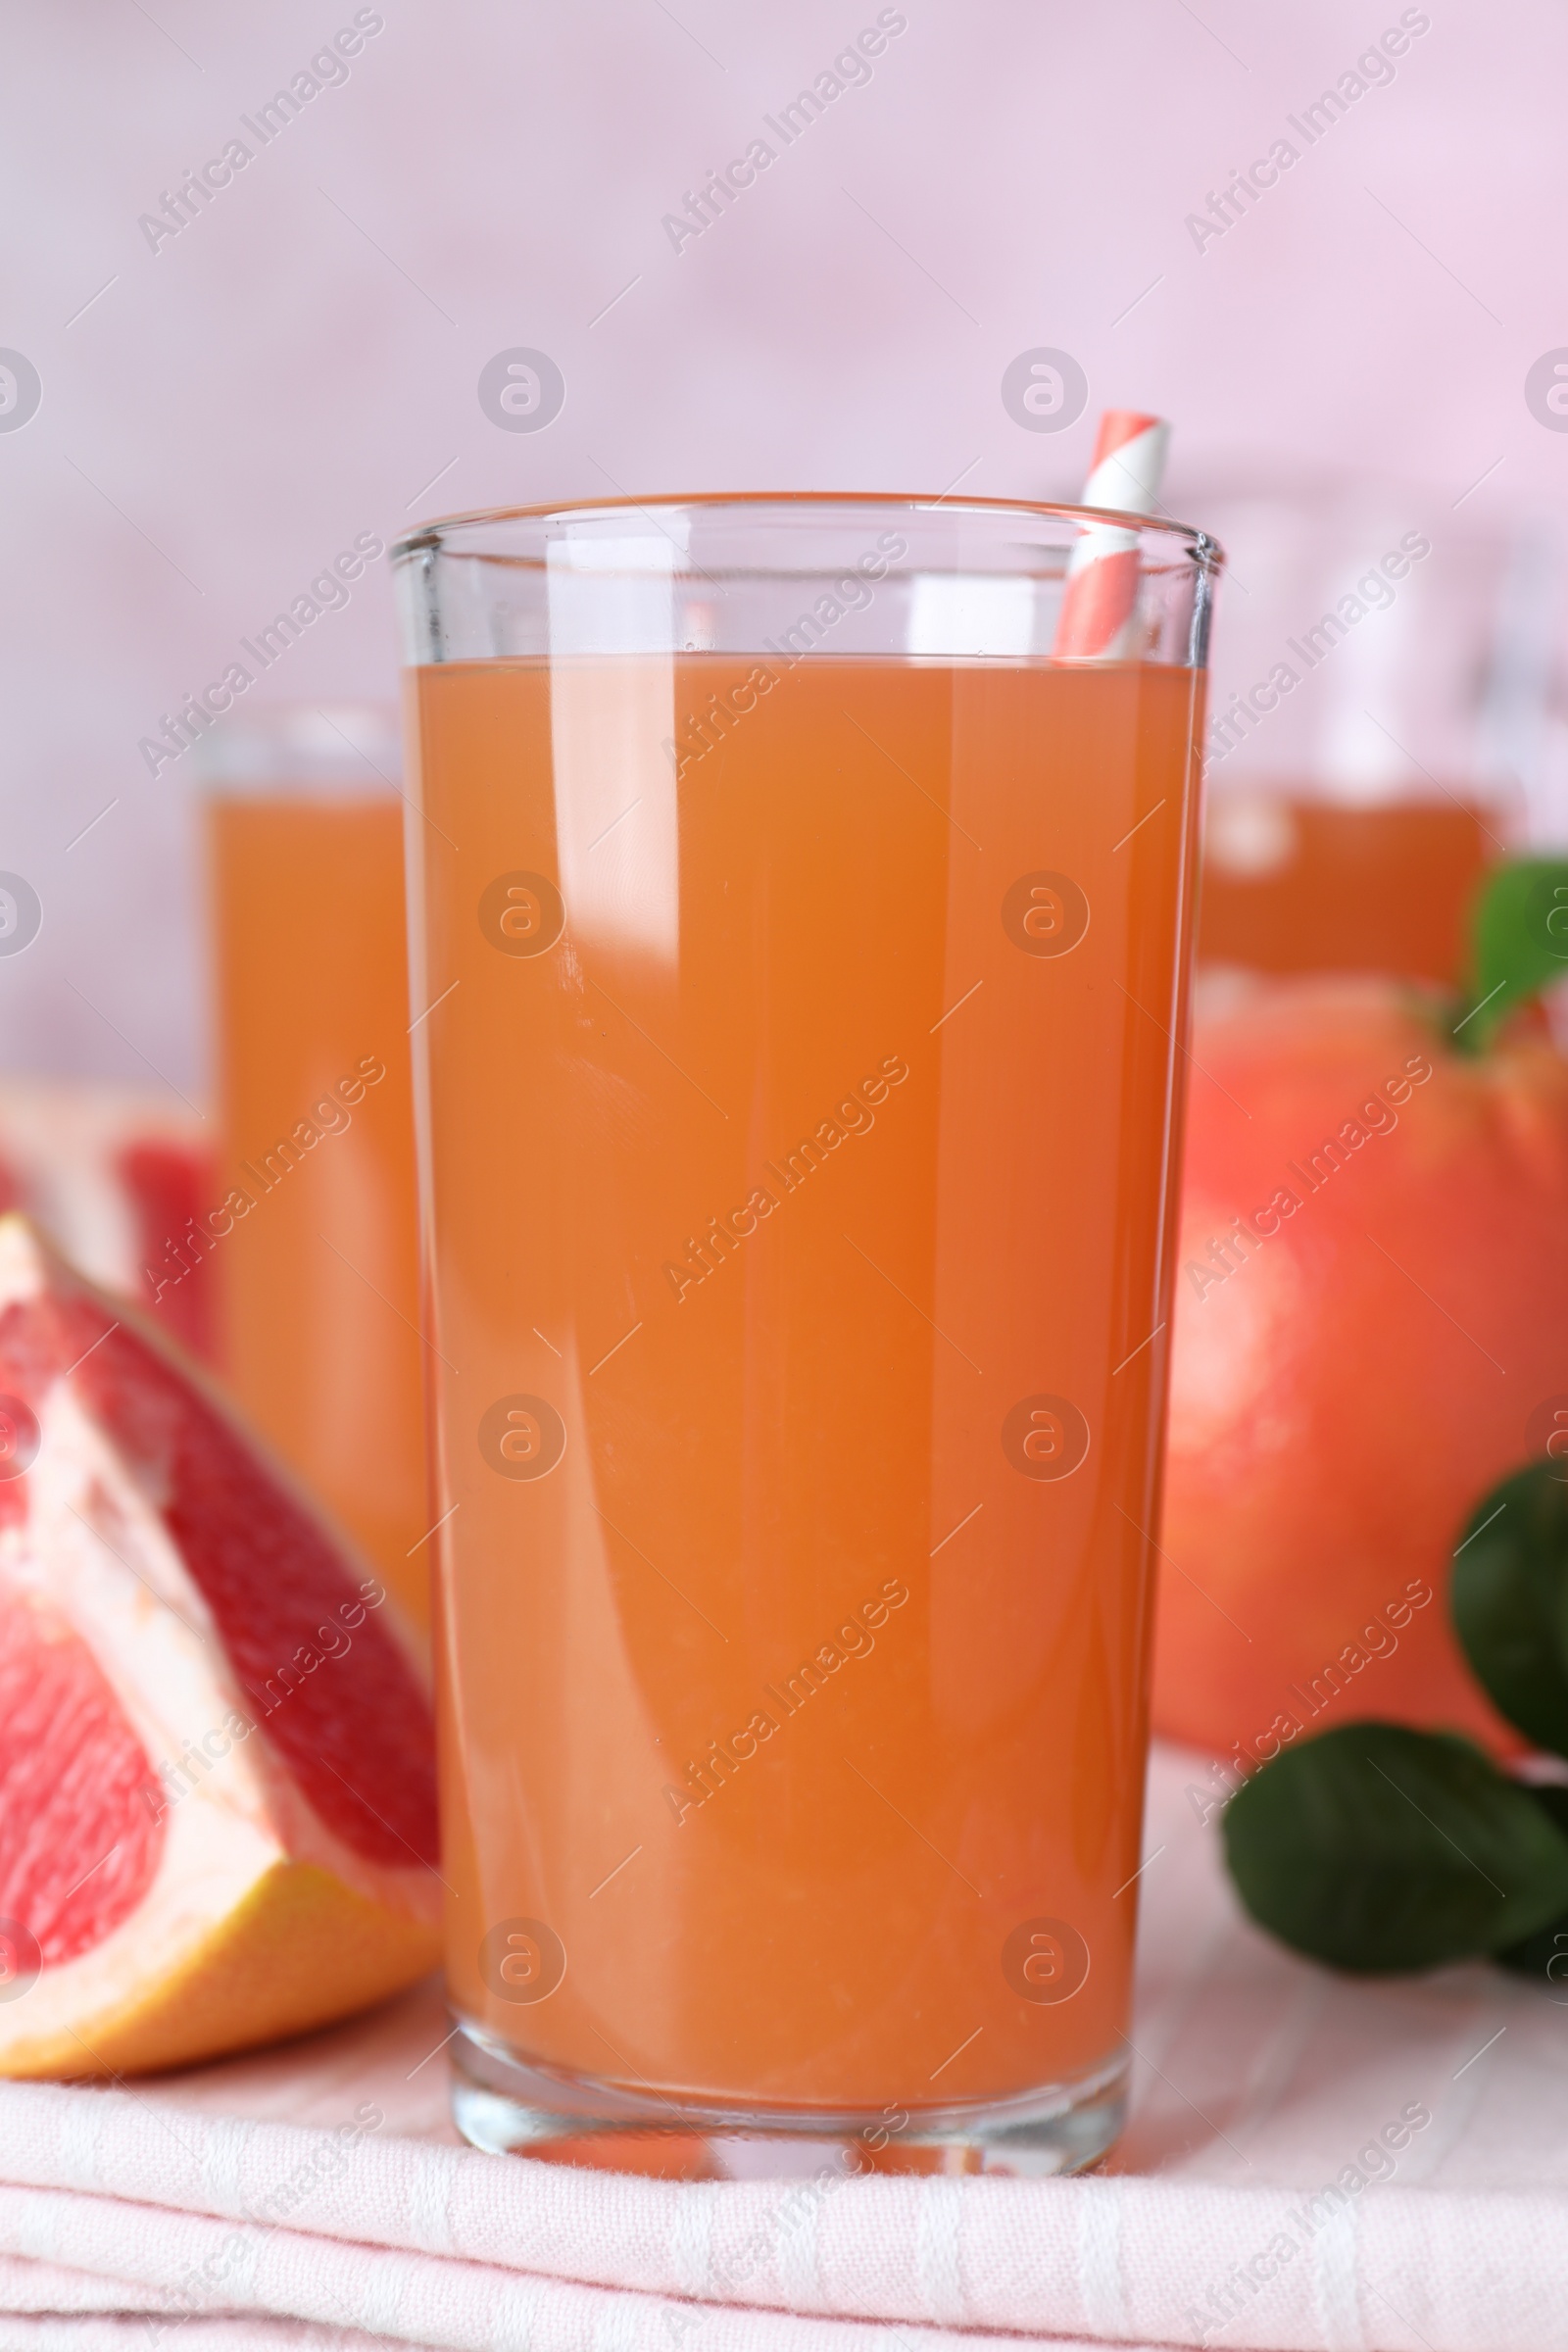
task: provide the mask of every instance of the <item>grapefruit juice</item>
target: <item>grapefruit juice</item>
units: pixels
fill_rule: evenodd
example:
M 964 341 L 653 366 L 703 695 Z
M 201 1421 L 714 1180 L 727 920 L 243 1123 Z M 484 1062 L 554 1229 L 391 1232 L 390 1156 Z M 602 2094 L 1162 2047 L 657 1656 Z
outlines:
M 401 806 L 395 793 L 324 794 L 281 782 L 263 791 L 214 796 L 208 807 L 208 855 L 215 925 L 220 1076 L 228 1228 L 215 1249 L 224 1370 L 240 1404 L 367 1554 L 420 1626 L 427 1616 L 425 1483 Z
M 1457 794 L 1441 800 L 1345 804 L 1311 792 L 1211 795 L 1198 953 L 1201 959 L 1284 974 L 1325 970 L 1373 972 L 1454 985 L 1465 976 L 1469 907 L 1490 860 L 1502 853 L 1497 816 Z
M 423 824 L 411 825 L 428 1264 L 449 1955 L 465 2130 L 493 2145 L 541 2144 L 577 2115 L 667 2130 L 686 2117 L 861 2131 L 861 2161 L 890 2162 L 978 2112 L 1032 2119 L 1113 2099 L 1123 2070 L 1143 1792 L 1152 1542 L 1156 1525 L 1201 671 L 1172 665 L 693 652 L 423 662 L 408 677 Z M 1100 2152 L 1103 2124 L 1043 2149 L 1040 2170 Z

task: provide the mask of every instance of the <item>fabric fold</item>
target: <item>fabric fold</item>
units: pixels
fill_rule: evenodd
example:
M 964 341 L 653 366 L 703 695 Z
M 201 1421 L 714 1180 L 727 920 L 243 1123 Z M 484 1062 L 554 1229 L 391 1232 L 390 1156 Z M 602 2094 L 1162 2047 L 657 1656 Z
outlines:
M 850 2176 L 828 2164 L 805 2180 L 673 2181 L 484 2155 L 454 2142 L 440 2075 L 442 2021 L 429 1991 L 306 2042 L 133 2088 L 0 2083 L 0 2347 L 83 2352 L 135 2342 L 142 2352 L 359 2352 L 401 2344 L 420 2352 L 954 2352 L 962 2343 L 1150 2346 L 1224 2344 L 1238 2352 L 1568 2352 L 1568 2049 L 1550 1997 L 1478 1968 L 1412 1983 L 1354 1985 L 1293 1961 L 1236 1918 L 1205 1825 L 1201 1767 L 1167 1753 L 1154 1772 L 1132 2121 L 1107 2173 L 1076 2180 Z

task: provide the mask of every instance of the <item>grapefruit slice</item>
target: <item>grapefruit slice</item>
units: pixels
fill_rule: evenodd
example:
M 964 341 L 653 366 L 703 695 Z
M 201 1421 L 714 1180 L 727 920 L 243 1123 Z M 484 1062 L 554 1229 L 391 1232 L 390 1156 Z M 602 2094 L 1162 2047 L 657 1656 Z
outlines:
M 197 1113 L 140 1087 L 91 1080 L 50 1080 L 4 1074 L 0 1087 L 0 1210 L 19 1207 L 32 1216 L 71 1261 L 92 1280 L 155 1309 L 158 1323 L 203 1359 L 218 1361 L 217 1308 L 211 1236 L 204 1245 L 200 1231 L 206 1210 L 221 1196 L 213 1155 Z
M 199 1374 L 153 1326 L 69 1270 L 24 1217 L 0 1216 L 0 2076 L 84 2076 L 162 2069 L 303 2031 L 376 2000 L 426 1973 L 438 1955 L 439 1891 L 433 1736 L 428 1698 L 413 1648 L 382 1587 L 351 1558 Z

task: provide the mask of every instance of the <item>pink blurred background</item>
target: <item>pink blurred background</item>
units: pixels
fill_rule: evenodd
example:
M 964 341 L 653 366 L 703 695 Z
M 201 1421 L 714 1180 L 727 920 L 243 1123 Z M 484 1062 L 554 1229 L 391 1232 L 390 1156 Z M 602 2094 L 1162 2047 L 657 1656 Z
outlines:
M 1568 297 L 1549 260 L 1568 183 L 1560 122 L 1568 24 L 1537 0 L 1493 9 L 1157 0 L 1084 7 L 900 0 L 882 53 L 788 145 L 765 125 L 880 17 L 875 0 L 799 0 L 788 12 L 709 0 L 577 0 L 570 6 L 282 0 L 267 10 L 172 0 L 83 0 L 9 14 L 1 172 L 12 232 L 0 342 L 38 370 L 42 405 L 0 442 L 7 545 L 0 866 L 25 874 L 43 901 L 42 932 L 0 965 L 0 1065 L 151 1078 L 198 1095 L 207 1067 L 190 759 L 149 767 L 137 745 L 363 533 L 387 541 L 420 516 L 496 503 L 715 488 L 810 487 L 1071 497 L 1081 484 L 1101 405 L 1148 406 L 1176 422 L 1167 506 L 1235 541 L 1218 640 L 1222 688 L 1265 668 L 1280 616 L 1321 610 L 1317 573 L 1291 604 L 1292 532 L 1333 509 L 1349 576 L 1408 530 L 1431 539 L 1433 576 L 1486 609 L 1400 675 L 1406 702 L 1477 701 L 1476 649 L 1506 593 L 1541 614 L 1537 666 L 1560 663 L 1553 571 L 1568 481 L 1568 436 L 1525 390 L 1528 370 L 1568 339 Z M 387 564 L 379 560 L 251 687 L 249 699 L 385 698 L 396 682 Z M 1058 433 L 1025 430 L 1002 403 L 1007 364 L 1035 346 L 1070 352 L 1090 382 L 1085 413 Z M 564 407 L 543 431 L 503 431 L 479 406 L 480 370 L 514 347 L 545 351 L 564 376 Z M 675 248 L 663 218 L 760 136 L 776 158 L 716 220 Z M 266 145 L 243 125 L 359 16 L 358 52 Z M 150 239 L 140 218 L 238 135 L 253 156 L 177 233 Z M 1188 219 L 1283 137 L 1299 155 L 1221 234 L 1196 233 Z M 1562 791 L 1561 720 L 1544 710 L 1533 790 L 1548 831 Z M 1289 123 L 1348 74 L 1368 84 L 1310 143 Z M 1355 63 L 1401 24 L 1408 38 L 1387 74 Z M 1451 756 L 1507 764 L 1497 744 Z

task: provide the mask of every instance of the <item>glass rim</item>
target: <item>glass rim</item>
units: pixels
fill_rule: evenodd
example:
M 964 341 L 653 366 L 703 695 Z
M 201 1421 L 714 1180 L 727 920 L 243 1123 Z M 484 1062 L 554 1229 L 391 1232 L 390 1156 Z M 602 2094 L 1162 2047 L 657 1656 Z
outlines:
M 193 781 L 209 799 L 359 800 L 402 795 L 399 711 L 395 697 L 352 699 L 304 698 L 234 706 L 215 719 L 210 731 L 191 745 Z
M 441 549 L 449 536 L 520 523 L 564 523 L 601 515 L 641 515 L 659 531 L 658 514 L 773 509 L 813 513 L 819 517 L 867 509 L 988 520 L 1015 517 L 1065 522 L 1084 529 L 1098 525 L 1180 542 L 1196 570 L 1216 575 L 1225 565 L 1224 549 L 1211 533 L 1176 518 L 1064 502 L 871 492 L 743 491 L 574 500 L 479 508 L 430 519 L 396 537 L 387 552 L 392 564 Z

